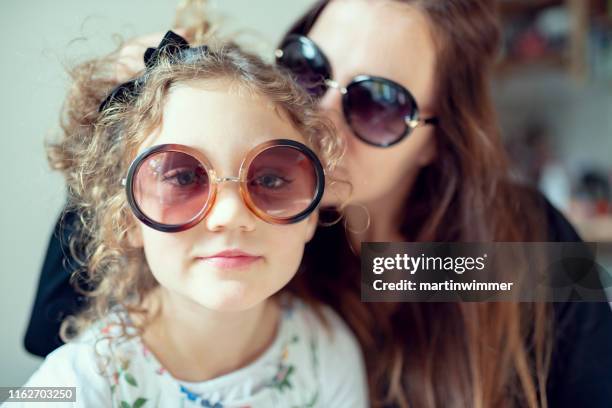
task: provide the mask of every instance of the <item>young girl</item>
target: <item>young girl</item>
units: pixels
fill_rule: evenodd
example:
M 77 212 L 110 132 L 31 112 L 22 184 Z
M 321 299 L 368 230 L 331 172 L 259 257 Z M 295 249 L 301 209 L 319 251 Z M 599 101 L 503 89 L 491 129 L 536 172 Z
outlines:
M 76 406 L 316 407 L 366 407 L 367 393 L 362 359 L 357 343 L 343 322 L 329 309 L 299 300 L 299 293 L 277 295 L 298 270 L 305 243 L 311 239 L 317 224 L 316 209 L 324 190 L 324 169 L 312 148 L 329 169 L 338 157 L 339 146 L 325 123 L 315 113 L 310 98 L 279 71 L 233 45 L 190 47 L 183 38 L 169 31 L 158 47 L 145 52 L 146 69 L 138 78 L 117 87 L 104 99 L 109 87 L 104 70 L 114 65 L 103 59 L 84 64 L 75 71 L 75 85 L 67 101 L 63 139 L 49 151 L 51 164 L 64 172 L 90 242 L 86 249 L 88 282 L 93 288 L 88 310 L 67 324 L 65 332 L 79 335 L 51 354 L 25 385 L 76 387 Z

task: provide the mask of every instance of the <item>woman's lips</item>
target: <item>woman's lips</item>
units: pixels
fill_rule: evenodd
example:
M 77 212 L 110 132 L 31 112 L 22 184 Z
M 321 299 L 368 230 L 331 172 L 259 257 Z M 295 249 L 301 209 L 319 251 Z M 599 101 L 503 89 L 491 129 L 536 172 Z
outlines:
M 257 256 L 238 250 L 226 250 L 210 256 L 204 257 L 198 257 L 197 259 L 202 261 L 209 265 L 222 269 L 234 269 L 246 267 L 261 259 L 261 256 Z

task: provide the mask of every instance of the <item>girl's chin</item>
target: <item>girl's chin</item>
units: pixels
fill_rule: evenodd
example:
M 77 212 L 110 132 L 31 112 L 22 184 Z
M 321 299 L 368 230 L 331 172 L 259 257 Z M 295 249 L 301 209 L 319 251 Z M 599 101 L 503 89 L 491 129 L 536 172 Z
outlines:
M 190 290 L 190 297 L 197 303 L 207 309 L 220 312 L 238 312 L 250 309 L 265 299 L 264 295 L 258 296 L 253 290 L 248 288 L 247 285 L 237 282 L 234 282 L 217 285 L 213 285 L 205 290 L 194 293 Z

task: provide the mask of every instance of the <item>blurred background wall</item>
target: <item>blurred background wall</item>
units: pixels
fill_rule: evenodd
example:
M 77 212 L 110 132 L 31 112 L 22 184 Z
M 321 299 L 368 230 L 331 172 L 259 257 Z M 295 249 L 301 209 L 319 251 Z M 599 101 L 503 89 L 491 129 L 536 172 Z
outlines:
M 49 236 L 64 202 L 65 194 L 62 178 L 48 169 L 43 148 L 43 139 L 58 128 L 58 113 L 69 83 L 63 67 L 115 49 L 112 34 L 120 34 L 125 38 L 167 29 L 172 25 L 176 0 L 126 1 L 58 0 L 51 2 L 9 1 L 0 3 L 0 36 L 3 40 L 0 69 L 0 79 L 5 97 L 0 99 L 0 111 L 3 133 L 0 157 L 2 165 L 0 212 L 0 320 L 0 386 L 21 385 L 42 361 L 23 350 L 22 342 Z M 503 135 L 512 157 L 515 178 L 540 187 L 575 223 L 587 241 L 612 241 L 612 209 L 610 191 L 612 166 L 612 0 L 501 0 L 500 7 L 504 33 L 504 51 L 495 75 L 494 94 Z M 313 0 L 220 0 L 211 3 L 217 12 L 226 17 L 227 31 L 246 30 L 245 37 L 261 52 L 270 52 L 286 28 Z M 612 270 L 612 254 L 604 255 L 608 270 Z

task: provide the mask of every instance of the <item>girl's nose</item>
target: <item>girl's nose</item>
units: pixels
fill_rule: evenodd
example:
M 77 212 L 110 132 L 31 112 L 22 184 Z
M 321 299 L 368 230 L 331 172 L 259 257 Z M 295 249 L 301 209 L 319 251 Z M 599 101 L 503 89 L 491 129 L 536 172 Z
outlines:
M 217 232 L 236 229 L 244 231 L 251 231 L 255 229 L 256 221 L 255 216 L 247 207 L 241 196 L 238 184 L 233 182 L 225 182 L 220 184 L 217 192 L 217 196 L 214 204 L 204 221 L 208 229 L 213 232 Z

